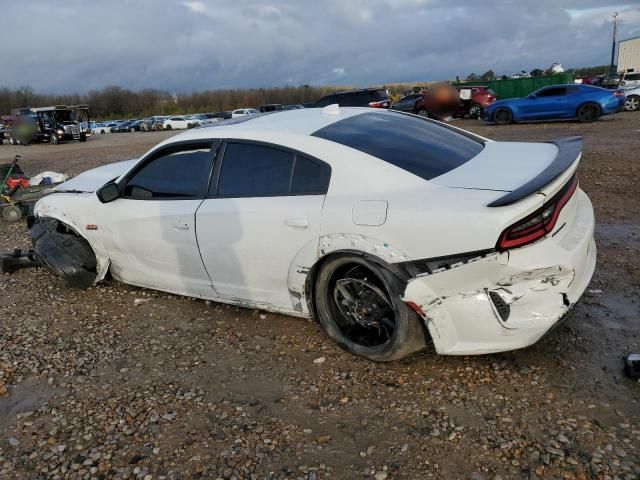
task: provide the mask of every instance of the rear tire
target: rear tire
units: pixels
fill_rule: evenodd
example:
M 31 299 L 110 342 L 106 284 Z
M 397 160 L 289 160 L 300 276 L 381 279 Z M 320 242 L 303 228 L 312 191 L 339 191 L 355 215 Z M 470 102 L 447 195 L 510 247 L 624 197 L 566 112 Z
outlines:
M 493 119 L 496 124 L 501 125 L 507 125 L 513 123 L 513 114 L 510 109 L 503 107 L 499 107 L 501 108 L 497 108 L 493 115 Z
M 398 360 L 425 347 L 425 334 L 421 320 L 401 299 L 403 287 L 402 282 L 387 270 L 361 257 L 345 255 L 333 258 L 323 265 L 315 282 L 314 297 L 318 320 L 328 336 L 337 342 L 340 347 L 355 355 L 379 362 Z
M 634 95 L 630 95 L 632 96 L 627 97 L 624 107 L 626 111 L 635 111 L 640 109 L 640 96 Z
M 172 126 L 169 124 L 164 128 L 167 130 L 172 130 Z
M 580 123 L 591 123 L 597 121 L 601 115 L 601 111 L 600 107 L 596 104 L 592 103 L 588 103 L 579 107 L 577 111 L 577 118 Z
M 427 109 L 423 108 L 421 108 L 417 113 L 417 115 L 428 118 L 429 117 L 429 113 Z

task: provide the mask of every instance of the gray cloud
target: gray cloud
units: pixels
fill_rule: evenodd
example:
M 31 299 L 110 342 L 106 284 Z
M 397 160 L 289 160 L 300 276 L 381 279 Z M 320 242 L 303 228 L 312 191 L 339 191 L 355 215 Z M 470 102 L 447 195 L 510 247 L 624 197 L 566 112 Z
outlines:
M 221 0 L 119 0 L 88 2 L 81 0 L 33 0 L 3 5 L 0 27 L 11 48 L 0 49 L 0 85 L 29 85 L 46 92 L 81 92 L 111 84 L 136 89 L 150 87 L 182 92 L 200 89 L 311 84 L 343 84 L 366 85 L 391 82 L 446 79 L 489 70 L 508 73 L 548 66 L 554 61 L 570 67 L 608 64 L 610 48 L 611 13 L 616 10 L 621 14 L 619 39 L 640 35 L 640 4 L 626 0 L 539 0 L 535 2 L 506 1 L 480 2 L 473 0 L 318 0 L 310 3 L 297 0 L 239 0 L 233 3 Z

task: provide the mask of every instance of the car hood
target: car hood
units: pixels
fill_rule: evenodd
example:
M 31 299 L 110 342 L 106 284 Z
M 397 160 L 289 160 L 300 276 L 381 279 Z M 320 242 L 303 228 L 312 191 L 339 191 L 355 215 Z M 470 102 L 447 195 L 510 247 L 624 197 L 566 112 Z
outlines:
M 138 159 L 132 159 L 102 166 L 97 168 L 86 171 L 63 183 L 53 189 L 59 191 L 93 192 L 109 181 L 121 176 L 137 163 Z
M 548 167 L 554 160 L 558 154 L 558 146 L 548 143 L 504 142 L 487 142 L 483 150 L 469 161 L 445 174 L 430 180 L 434 184 L 448 187 L 468 189 L 489 190 L 504 192 L 510 192 L 521 186 L 536 176 Z
M 519 98 L 513 98 L 511 99 L 497 100 L 489 104 L 486 108 L 487 109 L 492 108 L 490 109 L 494 109 L 500 106 L 514 105 L 514 102 L 518 102 L 523 99 Z

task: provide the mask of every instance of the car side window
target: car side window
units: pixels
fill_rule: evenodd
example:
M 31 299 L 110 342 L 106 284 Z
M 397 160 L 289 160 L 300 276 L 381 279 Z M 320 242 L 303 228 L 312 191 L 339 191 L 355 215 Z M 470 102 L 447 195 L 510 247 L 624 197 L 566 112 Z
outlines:
M 328 188 L 331 172 L 329 165 L 319 161 L 294 152 L 259 144 L 230 142 L 226 144 L 218 178 L 217 195 L 225 197 L 251 197 L 325 194 Z M 216 186 L 212 184 L 209 190 L 209 196 L 216 196 Z
M 537 94 L 538 97 L 547 97 L 560 96 L 565 95 L 566 91 L 566 87 L 560 87 L 556 88 L 550 88 L 542 91 Z
M 296 155 L 290 191 L 291 194 L 326 194 L 329 184 L 331 174 L 331 170 L 328 165 L 308 158 L 301 155 Z
M 169 199 L 186 199 L 203 198 L 207 188 L 212 162 L 211 142 L 201 144 L 172 147 L 163 150 L 146 163 L 127 180 L 124 190 L 124 198 L 144 200 Z
M 233 143 L 228 143 L 225 149 L 220 170 L 217 191 L 219 196 L 265 196 L 288 195 L 294 156 L 291 152 L 255 144 Z

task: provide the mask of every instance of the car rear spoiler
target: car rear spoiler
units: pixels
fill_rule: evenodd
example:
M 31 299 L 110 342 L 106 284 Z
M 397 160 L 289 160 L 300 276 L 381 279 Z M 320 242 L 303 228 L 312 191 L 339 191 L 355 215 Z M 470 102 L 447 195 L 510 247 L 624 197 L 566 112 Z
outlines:
M 558 153 L 556 157 L 550 165 L 531 180 L 509 193 L 488 204 L 488 207 L 498 207 L 512 204 L 538 191 L 561 175 L 564 172 L 576 161 L 582 150 L 582 137 L 578 136 L 572 136 L 549 141 L 558 147 Z

